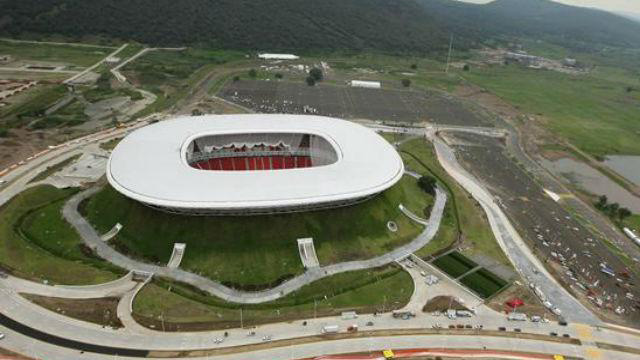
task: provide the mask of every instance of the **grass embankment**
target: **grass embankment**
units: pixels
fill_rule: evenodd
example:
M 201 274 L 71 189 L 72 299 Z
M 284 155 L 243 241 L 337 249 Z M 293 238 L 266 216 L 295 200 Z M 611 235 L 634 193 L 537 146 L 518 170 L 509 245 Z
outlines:
M 397 207 L 401 203 L 420 214 L 423 208 L 432 205 L 433 198 L 418 188 L 416 179 L 405 177 L 395 186 L 369 201 L 353 206 L 322 211 L 266 216 L 236 217 L 198 217 L 180 216 L 159 212 L 123 196 L 108 186 L 83 204 L 82 208 L 90 222 L 101 232 L 107 232 L 117 221 L 124 226 L 112 243 L 119 251 L 150 261 L 164 264 L 170 257 L 175 242 L 183 242 L 187 244 L 181 267 L 238 288 L 255 289 L 270 287 L 286 278 L 303 272 L 295 239 L 309 237 L 314 239 L 317 254 L 322 265 L 357 259 L 365 259 L 388 252 L 395 248 L 412 240 L 422 231 L 422 226 L 410 221 Z M 394 234 L 388 230 L 386 223 L 391 220 L 397 223 L 398 231 Z
M 28 182 L 32 183 L 44 180 L 55 173 L 61 170 L 79 158 L 82 154 L 78 154 L 73 156 L 58 163 L 48 167 L 44 170 L 36 175 L 33 179 Z
M 456 252 L 453 252 L 446 255 L 439 257 L 432 263 L 451 276 L 457 278 L 471 270 L 477 266 L 477 264 L 467 258 Z
M 495 239 L 482 209 L 478 203 L 443 170 L 440 166 L 431 144 L 420 138 L 405 142 L 400 147 L 401 154 L 405 162 L 406 167 L 421 174 L 429 174 L 436 177 L 445 186 L 449 193 L 448 201 L 440 228 L 435 238 L 425 247 L 416 254 L 423 257 L 432 255 L 448 247 L 455 242 L 461 234 L 463 249 L 462 253 L 467 255 L 482 254 L 490 257 L 500 263 L 510 266 L 510 262 L 504 254 Z
M 637 120 L 640 114 L 637 104 L 640 99 L 640 79 L 629 73 L 624 77 L 608 68 L 596 68 L 591 74 L 571 75 L 552 71 L 528 69 L 515 65 L 477 68 L 463 74 L 466 79 L 487 89 L 525 112 L 542 116 L 546 121 L 542 124 L 553 133 L 567 139 L 580 149 L 598 158 L 613 154 L 640 154 L 640 144 L 637 140 L 640 129 L 640 124 Z M 627 91 L 630 86 L 636 90 Z
M 147 286 L 139 293 L 134 302 L 134 317 L 147 326 L 152 325 L 157 329 L 164 329 L 168 331 L 181 331 L 229 328 L 240 326 L 240 309 L 242 308 L 243 323 L 245 327 L 271 322 L 287 321 L 313 318 L 314 314 L 319 317 L 339 314 L 343 311 L 353 310 L 359 313 L 370 313 L 376 311 L 387 311 L 402 307 L 407 303 L 413 292 L 413 283 L 411 278 L 406 272 L 396 267 L 390 266 L 384 268 L 343 273 L 315 282 L 277 301 L 256 305 L 242 305 L 226 303 L 185 286 L 158 280 Z
M 96 258 L 82 246 L 81 240 L 75 231 L 61 218 L 61 209 L 66 199 L 74 193 L 77 189 L 57 189 L 51 186 L 36 186 L 18 195 L 0 209 L 0 264 L 16 275 L 25 278 L 37 280 L 47 280 L 52 283 L 76 285 L 85 284 L 95 284 L 113 280 L 122 275 L 122 271 Z

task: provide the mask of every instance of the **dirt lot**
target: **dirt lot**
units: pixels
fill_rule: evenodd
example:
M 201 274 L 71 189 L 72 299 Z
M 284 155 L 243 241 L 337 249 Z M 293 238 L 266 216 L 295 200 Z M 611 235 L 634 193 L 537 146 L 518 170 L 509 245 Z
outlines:
M 68 299 L 56 298 L 27 294 L 21 294 L 27 299 L 45 308 L 69 317 L 98 324 L 115 328 L 119 328 L 123 326 L 117 316 L 117 306 L 119 299 L 115 298 L 85 299 Z
M 640 289 L 634 285 L 633 273 L 608 249 L 606 245 L 581 225 L 566 211 L 558 204 L 545 195 L 537 183 L 505 154 L 504 148 L 497 140 L 472 134 L 457 134 L 456 138 L 469 145 L 456 146 L 456 151 L 466 168 L 487 185 L 518 230 L 551 271 L 558 274 L 557 278 L 569 288 L 571 292 L 583 300 L 588 299 L 593 308 L 600 307 L 603 316 L 634 326 L 640 324 Z M 600 270 L 605 267 L 611 269 L 613 274 L 607 275 Z M 636 300 L 627 299 L 628 292 Z M 616 316 L 615 310 L 622 313 Z
M 296 114 L 305 113 L 346 118 L 360 118 L 393 122 L 418 122 L 427 121 L 445 124 L 475 126 L 492 126 L 489 121 L 457 100 L 434 92 L 407 90 L 371 89 L 321 84 L 313 87 L 300 83 L 273 81 L 261 81 L 241 80 L 228 83 L 219 94 L 222 98 L 263 113 L 289 113 Z

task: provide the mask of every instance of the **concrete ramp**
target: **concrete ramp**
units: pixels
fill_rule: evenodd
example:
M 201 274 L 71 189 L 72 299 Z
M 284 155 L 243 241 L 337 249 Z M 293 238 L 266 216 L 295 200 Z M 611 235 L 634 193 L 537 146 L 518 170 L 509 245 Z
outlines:
M 123 227 L 120 223 L 116 223 L 112 229 L 108 232 L 102 235 L 101 238 L 105 242 L 110 240 L 117 235 L 122 228 Z
M 315 249 L 312 238 L 303 238 L 297 240 L 299 252 L 302 263 L 305 268 L 314 268 L 319 267 L 319 262 L 316 254 Z
M 186 248 L 186 244 L 182 243 L 175 243 L 173 249 L 172 254 L 167 265 L 167 267 L 172 268 L 178 268 L 181 262 Z

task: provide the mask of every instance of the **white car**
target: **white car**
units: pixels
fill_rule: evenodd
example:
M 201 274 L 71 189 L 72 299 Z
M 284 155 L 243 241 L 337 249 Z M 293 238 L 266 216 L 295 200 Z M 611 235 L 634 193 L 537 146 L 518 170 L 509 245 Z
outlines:
M 0 334 L 0 340 L 1 340 L 5 338 L 5 334 L 1 333 Z

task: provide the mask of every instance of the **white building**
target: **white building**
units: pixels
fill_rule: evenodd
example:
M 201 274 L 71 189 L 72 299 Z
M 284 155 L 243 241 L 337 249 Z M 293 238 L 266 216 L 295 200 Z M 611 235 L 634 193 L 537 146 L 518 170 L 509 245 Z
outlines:
M 248 115 L 215 115 L 179 118 L 150 125 L 133 132 L 120 142 L 111 154 L 106 171 L 108 183 L 124 195 L 152 207 L 170 212 L 197 215 L 240 215 L 282 213 L 331 208 L 349 205 L 369 199 L 397 183 L 403 176 L 404 166 L 401 158 L 394 148 L 374 131 L 355 123 L 339 119 L 308 115 L 252 114 Z
M 264 53 L 262 54 L 258 54 L 258 58 L 265 60 L 298 60 L 300 57 L 293 54 L 278 54 L 268 53 Z
M 377 81 L 369 81 L 353 80 L 349 83 L 351 87 L 360 87 L 365 88 L 380 89 L 381 87 L 381 82 Z

